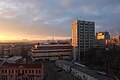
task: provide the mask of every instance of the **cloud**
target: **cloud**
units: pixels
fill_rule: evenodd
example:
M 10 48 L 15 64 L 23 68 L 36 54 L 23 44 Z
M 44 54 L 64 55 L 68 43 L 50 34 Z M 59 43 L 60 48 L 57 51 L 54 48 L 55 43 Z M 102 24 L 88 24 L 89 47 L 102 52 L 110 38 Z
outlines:
M 12 35 L 16 34 L 21 35 L 38 35 L 37 38 L 39 35 L 46 36 L 71 37 L 71 24 L 72 20 L 77 18 L 80 19 L 84 19 L 88 20 L 93 21 L 96 23 L 96 31 L 101 31 L 106 30 L 111 32 L 111 34 L 112 34 L 117 31 L 120 32 L 120 22 L 119 24 L 120 18 L 120 8 L 119 3 L 120 5 L 120 0 L 78 0 L 0 0 L 0 24 L 4 26 L 4 28 L 1 28 L 0 31 L 1 32 L 3 33 L 8 32 Z

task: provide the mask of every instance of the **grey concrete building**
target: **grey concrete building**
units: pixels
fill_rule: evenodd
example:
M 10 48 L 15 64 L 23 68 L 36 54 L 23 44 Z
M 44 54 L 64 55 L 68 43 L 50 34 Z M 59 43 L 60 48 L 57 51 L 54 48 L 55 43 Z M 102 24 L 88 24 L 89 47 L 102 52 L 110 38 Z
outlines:
M 89 49 L 94 47 L 95 43 L 95 23 L 90 21 L 78 20 L 73 20 L 72 25 L 72 39 L 73 53 L 73 59 L 76 60 L 80 60 L 81 52 L 83 52 L 84 57 L 85 55 L 85 51 L 89 50 Z

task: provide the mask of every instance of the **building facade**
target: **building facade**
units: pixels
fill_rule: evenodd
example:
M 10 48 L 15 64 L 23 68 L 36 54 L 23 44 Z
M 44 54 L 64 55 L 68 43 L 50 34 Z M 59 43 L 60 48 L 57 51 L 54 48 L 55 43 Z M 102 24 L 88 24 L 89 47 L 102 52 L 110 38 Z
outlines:
M 43 68 L 42 64 L 18 64 L 8 63 L 4 63 L 0 68 L 0 80 L 43 80 Z
M 112 36 L 111 42 L 114 43 L 120 42 L 120 35 L 119 34 L 115 34 L 117 35 Z
M 72 59 L 72 46 L 70 45 L 54 44 L 49 44 L 45 45 L 36 45 L 32 47 L 30 52 L 28 53 L 30 54 L 32 59 L 35 60 L 51 60 L 66 59 Z
M 96 33 L 96 37 L 97 41 L 96 42 L 96 46 L 99 47 L 103 48 L 107 46 L 108 44 L 109 39 L 110 41 L 110 36 L 109 32 L 105 31 L 107 32 L 100 32 Z
M 73 57 L 75 61 L 76 59 L 80 60 L 81 54 L 81 52 L 85 52 L 85 51 L 89 50 L 89 49 L 94 47 L 95 33 L 95 23 L 90 21 L 76 20 L 75 19 L 72 23 L 72 39 L 73 53 Z M 85 55 L 84 53 L 83 55 Z

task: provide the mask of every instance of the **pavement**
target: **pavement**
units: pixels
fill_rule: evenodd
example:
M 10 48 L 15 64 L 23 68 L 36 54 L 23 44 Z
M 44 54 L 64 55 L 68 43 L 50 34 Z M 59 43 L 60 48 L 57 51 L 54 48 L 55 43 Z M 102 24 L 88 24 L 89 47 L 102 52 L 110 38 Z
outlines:
M 66 72 L 60 68 L 56 66 L 54 62 L 46 61 L 48 62 L 45 62 L 43 63 L 45 72 L 44 77 L 45 77 L 44 80 L 81 80 L 76 77 L 67 72 Z M 59 72 L 59 70 L 60 70 L 60 71 Z

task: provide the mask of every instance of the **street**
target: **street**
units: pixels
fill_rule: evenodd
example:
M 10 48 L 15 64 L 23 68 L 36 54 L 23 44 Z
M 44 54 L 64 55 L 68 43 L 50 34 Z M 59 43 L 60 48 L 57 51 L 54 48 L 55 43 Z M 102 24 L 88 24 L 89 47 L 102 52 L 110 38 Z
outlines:
M 79 79 L 73 76 L 69 73 L 66 72 L 60 69 L 60 68 L 56 66 L 54 62 L 44 62 L 45 78 L 45 80 L 79 80 Z

